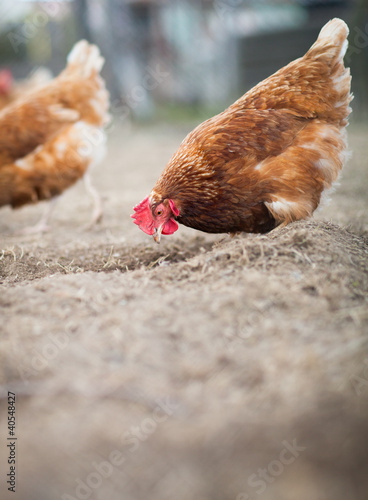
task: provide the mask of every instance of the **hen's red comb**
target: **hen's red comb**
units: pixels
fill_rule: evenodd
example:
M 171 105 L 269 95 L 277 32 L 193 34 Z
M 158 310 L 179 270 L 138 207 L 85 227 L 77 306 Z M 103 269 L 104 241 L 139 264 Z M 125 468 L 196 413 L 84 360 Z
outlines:
M 147 196 L 146 198 L 139 203 L 139 204 L 134 207 L 134 211 L 135 213 L 130 216 L 134 219 L 134 223 L 138 225 L 141 230 L 150 235 L 154 235 L 154 223 L 151 211 L 149 204 L 149 199 Z

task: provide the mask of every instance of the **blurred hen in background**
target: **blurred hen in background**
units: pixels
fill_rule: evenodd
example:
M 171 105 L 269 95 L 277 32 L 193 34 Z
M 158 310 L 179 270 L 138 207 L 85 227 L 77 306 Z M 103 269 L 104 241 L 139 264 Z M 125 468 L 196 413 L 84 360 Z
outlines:
M 15 99 L 0 112 L 0 205 L 10 205 L 15 208 L 57 196 L 83 176 L 91 163 L 100 159 L 100 150 L 104 143 L 104 135 L 101 129 L 108 119 L 109 96 L 99 72 L 104 62 L 97 47 L 80 40 L 69 55 L 67 67 L 58 77 L 49 83 L 36 85 L 36 90 L 24 90 L 24 96 Z M 97 204 L 94 215 L 96 221 L 101 215 L 101 207 Z M 40 224 L 32 230 L 44 230 L 46 222 L 43 218 Z

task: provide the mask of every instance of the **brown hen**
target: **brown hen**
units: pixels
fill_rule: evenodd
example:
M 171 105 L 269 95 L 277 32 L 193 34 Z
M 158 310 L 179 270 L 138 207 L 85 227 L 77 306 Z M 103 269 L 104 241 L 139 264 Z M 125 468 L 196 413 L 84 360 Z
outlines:
M 322 194 L 336 179 L 345 159 L 346 141 L 345 129 L 350 111 L 350 71 L 344 67 L 343 59 L 347 46 L 348 27 L 341 19 L 333 19 L 323 27 L 316 42 L 304 56 L 294 61 L 253 88 L 222 113 L 202 123 L 186 137 L 164 170 L 148 197 L 135 207 L 134 222 L 145 232 L 154 236 L 159 242 L 161 234 L 171 234 L 179 228 L 177 222 L 199 230 L 212 233 L 241 232 L 265 233 L 280 225 L 310 216 L 320 203 Z
M 82 40 L 76 44 L 68 57 L 67 67 L 58 77 L 33 91 L 27 93 L 0 111 L 0 206 L 9 205 L 13 208 L 51 198 L 60 194 L 83 176 L 91 163 L 99 159 L 106 139 L 102 128 L 108 119 L 109 96 L 104 83 L 99 73 L 104 62 L 97 47 Z

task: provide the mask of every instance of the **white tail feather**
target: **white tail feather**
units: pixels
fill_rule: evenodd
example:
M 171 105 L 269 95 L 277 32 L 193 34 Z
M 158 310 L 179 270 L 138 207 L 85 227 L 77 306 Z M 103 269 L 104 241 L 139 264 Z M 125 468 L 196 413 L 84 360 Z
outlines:
M 68 67 L 72 66 L 73 68 L 77 68 L 81 71 L 84 78 L 88 78 L 90 76 L 94 73 L 99 73 L 105 61 L 101 55 L 99 50 L 97 46 L 89 44 L 86 40 L 81 40 L 75 45 L 69 54 L 67 58 L 68 63 Z
M 313 54 L 320 52 L 321 47 L 326 48 L 320 56 L 321 57 L 328 57 L 332 60 L 342 60 L 346 52 L 348 45 L 347 37 L 349 33 L 349 29 L 345 22 L 340 19 L 336 18 L 328 22 L 321 30 L 316 42 L 312 46 L 307 54 Z
M 344 21 L 338 18 L 331 19 L 321 30 L 317 42 L 319 41 L 326 40 L 338 46 L 342 33 L 345 40 L 349 33 L 348 27 Z

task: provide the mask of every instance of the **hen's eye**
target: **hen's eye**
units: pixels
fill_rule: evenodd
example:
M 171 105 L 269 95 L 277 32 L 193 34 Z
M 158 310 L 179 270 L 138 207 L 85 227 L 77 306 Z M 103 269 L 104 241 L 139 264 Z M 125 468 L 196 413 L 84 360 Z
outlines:
M 163 211 L 162 210 L 158 210 L 156 213 L 157 217 L 158 216 L 162 215 Z

